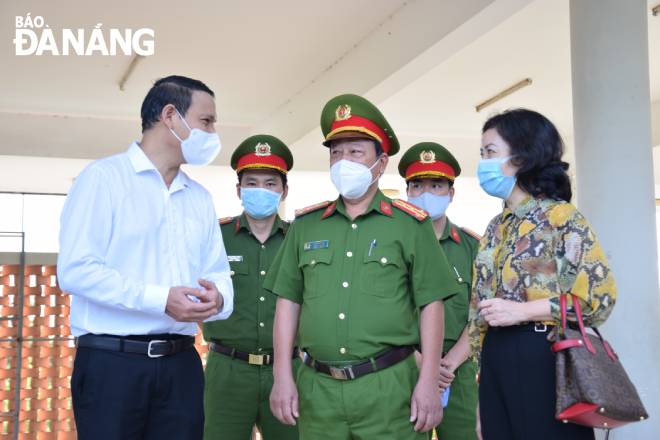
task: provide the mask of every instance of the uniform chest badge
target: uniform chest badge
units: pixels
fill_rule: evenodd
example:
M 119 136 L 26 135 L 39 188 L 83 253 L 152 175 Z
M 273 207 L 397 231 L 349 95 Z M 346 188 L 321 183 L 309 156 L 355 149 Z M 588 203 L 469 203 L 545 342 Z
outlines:
M 305 251 L 317 249 L 321 249 L 328 248 L 329 246 L 329 240 L 320 240 L 318 241 L 313 241 L 304 243 L 304 247 L 303 248 Z
M 255 148 L 255 154 L 258 156 L 270 156 L 271 154 L 271 146 L 267 143 L 258 143 Z
M 243 256 L 241 255 L 228 255 L 227 258 L 229 262 L 242 262 L 243 260 Z
M 345 120 L 350 118 L 351 116 L 351 108 L 348 104 L 345 104 L 338 106 L 335 113 L 335 119 L 339 121 Z
M 422 151 L 420 154 L 420 162 L 424 164 L 434 163 L 436 160 L 434 151 Z

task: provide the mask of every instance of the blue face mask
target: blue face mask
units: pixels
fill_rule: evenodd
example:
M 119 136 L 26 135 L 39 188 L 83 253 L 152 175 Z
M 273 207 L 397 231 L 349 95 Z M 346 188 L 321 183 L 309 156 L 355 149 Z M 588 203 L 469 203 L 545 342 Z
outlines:
M 261 188 L 246 188 L 240 187 L 242 204 L 247 214 L 256 219 L 262 219 L 270 216 L 276 213 L 281 199 L 282 194 L 280 193 Z
M 502 171 L 502 165 L 508 161 L 511 156 L 502 158 L 482 159 L 479 161 L 477 173 L 480 185 L 485 192 L 489 195 L 503 199 L 507 199 L 510 195 L 516 183 L 516 176 L 505 176 Z
M 408 201 L 418 207 L 428 212 L 432 220 L 436 220 L 444 215 L 450 202 L 450 195 L 444 195 L 442 196 L 433 194 L 429 192 L 425 192 L 420 195 L 415 197 L 408 197 Z

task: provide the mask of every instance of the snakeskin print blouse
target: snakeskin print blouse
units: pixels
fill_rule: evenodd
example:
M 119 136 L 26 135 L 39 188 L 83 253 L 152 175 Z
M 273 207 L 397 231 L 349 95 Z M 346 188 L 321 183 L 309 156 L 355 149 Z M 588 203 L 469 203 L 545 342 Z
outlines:
M 586 219 L 570 203 L 548 199 L 538 199 L 529 197 L 513 210 L 506 208 L 491 221 L 480 243 L 478 254 L 475 261 L 469 323 L 470 342 L 474 354 L 478 359 L 487 324 L 478 314 L 477 304 L 482 299 L 499 298 L 521 302 L 549 298 L 554 319 L 557 324 L 560 318 L 559 298 L 560 292 L 569 292 L 580 298 L 585 325 L 598 326 L 606 320 L 614 305 L 616 297 L 616 286 L 604 252 Z

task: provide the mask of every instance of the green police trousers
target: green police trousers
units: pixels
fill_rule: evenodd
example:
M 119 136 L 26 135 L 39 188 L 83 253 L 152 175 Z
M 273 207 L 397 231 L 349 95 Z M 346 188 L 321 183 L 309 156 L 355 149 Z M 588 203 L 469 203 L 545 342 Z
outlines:
M 476 382 L 476 365 L 473 361 L 469 360 L 461 365 L 455 372 L 455 377 L 451 385 L 448 405 L 444 410 L 443 420 L 436 430 L 438 440 L 477 440 L 475 429 L 476 425 L 476 410 L 478 399 L 478 386 Z
M 270 412 L 269 397 L 273 382 L 272 366 L 263 366 L 251 365 L 244 361 L 210 351 L 205 371 L 205 388 L 204 401 L 205 417 L 204 440 L 250 440 L 254 424 L 258 427 L 264 440 L 298 440 L 298 427 L 281 424 Z M 294 359 L 294 370 L 300 366 L 300 362 Z
M 426 439 L 426 434 L 414 432 L 414 424 L 410 422 L 410 400 L 419 375 L 413 355 L 388 368 L 364 376 L 354 380 L 337 380 L 304 365 L 298 370 L 297 381 L 300 417 L 298 422 L 301 440 L 381 440 L 385 439 L 408 440 L 419 440 Z

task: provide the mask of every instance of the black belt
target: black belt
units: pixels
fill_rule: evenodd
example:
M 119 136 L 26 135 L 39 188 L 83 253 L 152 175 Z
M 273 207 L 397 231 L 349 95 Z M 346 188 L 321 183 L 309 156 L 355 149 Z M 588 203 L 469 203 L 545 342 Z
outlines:
M 86 334 L 77 338 L 76 343 L 76 347 L 84 347 L 105 350 L 139 354 L 146 355 L 151 358 L 156 358 L 168 355 L 172 355 L 189 349 L 193 347 L 195 342 L 195 336 L 175 335 L 168 335 L 163 338 L 155 338 L 150 340 L 143 336 L 138 339 L 126 337 Z
M 336 367 L 313 359 L 307 352 L 303 352 L 303 360 L 304 364 L 320 372 L 330 376 L 338 380 L 353 380 L 378 370 L 381 370 L 396 364 L 405 359 L 414 351 L 414 347 L 410 346 L 402 346 L 393 348 L 371 359 L 352 365 L 341 367 Z
M 271 365 L 274 359 L 272 354 L 254 354 L 238 350 L 232 347 L 226 346 L 217 341 L 214 340 L 209 343 L 210 350 L 225 355 L 245 361 L 252 365 Z M 299 357 L 299 351 L 297 347 L 293 350 L 293 358 Z
M 505 332 L 527 332 L 546 333 L 554 328 L 554 326 L 545 324 L 541 322 L 531 322 L 522 324 L 509 326 L 501 326 L 488 327 L 488 331 Z

